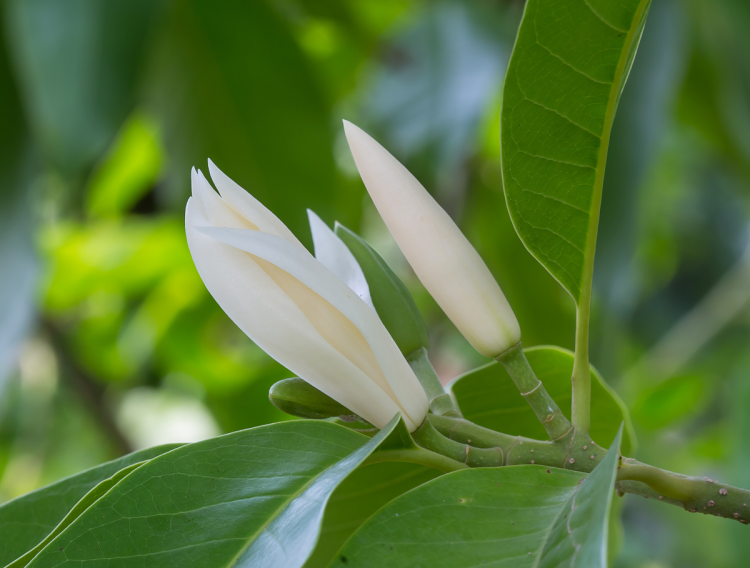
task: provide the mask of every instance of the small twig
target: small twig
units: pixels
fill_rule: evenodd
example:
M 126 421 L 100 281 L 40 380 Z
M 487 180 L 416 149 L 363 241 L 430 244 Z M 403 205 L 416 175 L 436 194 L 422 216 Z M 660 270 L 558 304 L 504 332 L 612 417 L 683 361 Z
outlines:
M 41 325 L 46 332 L 51 345 L 61 365 L 61 374 L 80 398 L 102 430 L 114 446 L 119 454 L 124 455 L 134 451 L 133 447 L 123 434 L 107 409 L 105 403 L 105 391 L 101 384 L 90 377 L 69 354 L 63 335 L 54 323 L 44 318 Z

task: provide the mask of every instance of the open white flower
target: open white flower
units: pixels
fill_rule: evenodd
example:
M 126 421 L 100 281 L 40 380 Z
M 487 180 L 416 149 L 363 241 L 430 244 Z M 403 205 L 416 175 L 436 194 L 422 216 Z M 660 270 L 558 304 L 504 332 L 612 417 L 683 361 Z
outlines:
M 502 291 L 482 259 L 450 217 L 412 174 L 374 139 L 352 123 L 344 121 L 345 133 L 358 170 L 373 201 L 391 233 L 420 280 L 446 314 L 477 351 L 489 357 L 496 357 L 520 341 L 520 326 Z
M 193 260 L 208 290 L 226 313 L 253 341 L 284 366 L 377 427 L 383 427 L 399 410 L 410 432 L 419 426 L 428 412 L 427 398 L 415 375 L 372 308 L 351 288 L 309 253 L 291 232 L 278 218 L 209 161 L 209 170 L 218 190 L 217 194 L 200 171 L 192 170 L 192 194 L 186 208 L 186 234 Z M 330 246 L 322 245 L 319 226 L 315 244 L 330 253 Z M 343 270 L 356 280 L 357 276 Z

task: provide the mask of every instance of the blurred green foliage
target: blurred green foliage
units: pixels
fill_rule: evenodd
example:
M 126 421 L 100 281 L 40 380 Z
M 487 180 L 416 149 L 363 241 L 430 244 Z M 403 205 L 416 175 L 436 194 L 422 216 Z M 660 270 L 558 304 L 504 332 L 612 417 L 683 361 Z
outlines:
M 188 441 L 287 418 L 267 401 L 269 386 L 289 374 L 252 344 L 214 303 L 196 273 L 185 243 L 183 221 L 191 165 L 204 169 L 209 158 L 275 212 L 309 246 L 305 209 L 312 208 L 329 224 L 337 219 L 369 240 L 411 290 L 431 332 L 431 358 L 444 382 L 487 361 L 472 351 L 417 282 L 367 198 L 345 144 L 339 119 L 348 118 L 374 134 L 419 177 L 463 228 L 501 284 L 521 323 L 525 345 L 573 346 L 574 306 L 567 294 L 523 248 L 507 217 L 499 165 L 499 93 L 523 1 L 271 0 L 211 2 L 203 0 L 4 0 L 0 5 L 0 382 L 0 501 L 134 449 L 168 441 Z M 638 457 L 665 468 L 750 487 L 750 358 L 745 354 L 750 337 L 748 227 L 750 184 L 750 4 L 744 0 L 661 0 L 654 3 L 612 133 L 597 254 L 592 338 L 593 362 L 629 406 L 640 445 Z M 624 500 L 624 545 L 615 565 L 624 568 L 742 567 L 749 551 L 743 528 L 632 497 Z

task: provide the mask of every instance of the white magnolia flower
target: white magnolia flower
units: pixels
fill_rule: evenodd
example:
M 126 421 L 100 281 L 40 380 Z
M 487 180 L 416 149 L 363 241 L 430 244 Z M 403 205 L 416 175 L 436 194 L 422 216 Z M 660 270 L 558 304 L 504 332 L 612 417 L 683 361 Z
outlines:
M 345 133 L 359 172 L 371 197 L 387 226 L 422 283 L 468 341 L 481 353 L 495 358 L 520 341 L 520 326 L 502 291 L 481 257 L 449 216 L 411 173 L 375 140 L 355 125 L 344 120 Z
M 344 261 L 332 260 L 335 250 L 315 216 L 313 222 L 316 250 L 334 272 L 313 257 L 278 218 L 209 161 L 209 170 L 218 190 L 217 194 L 200 171 L 192 171 L 192 195 L 186 208 L 186 230 L 188 243 L 195 265 L 210 293 L 225 312 L 253 341 L 284 366 L 377 427 L 383 427 L 399 410 L 410 432 L 419 426 L 427 413 L 428 403 L 421 385 L 373 309 L 367 302 L 369 294 L 364 277 Z M 336 274 L 346 278 L 358 292 L 348 286 Z

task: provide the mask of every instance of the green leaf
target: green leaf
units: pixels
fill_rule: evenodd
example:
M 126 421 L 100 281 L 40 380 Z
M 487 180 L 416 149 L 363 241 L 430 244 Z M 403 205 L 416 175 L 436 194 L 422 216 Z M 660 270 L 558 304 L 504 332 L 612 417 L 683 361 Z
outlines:
M 76 173 L 92 163 L 108 146 L 135 103 L 135 96 L 150 38 L 164 2 L 160 0 L 133 0 L 126 2 L 111 2 L 107 0 L 73 0 L 62 4 L 53 0 L 11 0 L 4 5 L 10 38 L 32 128 L 48 157 L 60 168 L 69 173 Z
M 520 394 L 502 365 L 495 361 L 456 378 L 449 386 L 454 395 L 465 418 L 487 428 L 513 435 L 521 435 L 538 439 L 546 439 L 546 433 L 530 407 Z M 624 454 L 630 455 L 636 450 L 636 439 L 627 409 L 617 394 L 604 381 L 593 367 L 591 373 L 592 377 L 591 434 L 593 439 L 603 446 L 609 445 L 614 439 L 621 423 L 626 423 L 622 446 Z M 571 377 L 573 366 L 573 353 L 562 348 L 542 346 L 526 349 L 525 353 L 530 364 L 550 395 L 569 419 L 571 414 Z
M 318 421 L 295 421 L 264 426 L 185 446 L 152 460 L 129 475 L 98 501 L 52 542 L 30 563 L 29 567 L 79 566 L 84 562 L 115 564 L 119 567 L 172 564 L 184 567 L 233 566 L 257 566 L 290 567 L 303 565 L 317 541 L 326 503 L 337 486 L 372 453 L 397 425 L 400 417 L 395 418 L 372 439 L 336 425 Z
M 506 198 L 512 221 L 521 239 L 529 250 L 580 304 L 588 304 L 604 173 L 610 133 L 618 101 L 629 72 L 642 32 L 651 0 L 528 0 L 505 80 L 501 121 L 502 168 Z
M 622 429 L 620 429 L 604 459 L 582 483 L 579 490 L 572 496 L 559 514 L 545 542 L 538 564 L 540 568 L 575 567 L 586 568 L 607 568 L 607 550 L 611 504 L 619 460 Z
M 337 223 L 335 229 L 336 234 L 347 246 L 359 264 L 366 278 L 374 306 L 381 320 L 403 354 L 408 356 L 422 348 L 429 348 L 429 336 L 422 317 L 411 295 L 405 286 L 390 268 L 381 256 L 363 239 L 342 225 Z
M 66 528 L 101 497 L 104 495 L 121 480 L 146 462 L 144 461 L 129 466 L 122 469 L 109 478 L 99 483 L 84 496 L 71 510 L 54 530 L 40 543 L 21 557 L 7 566 L 6 568 L 21 568 L 26 566 L 49 542 Z
M 360 467 L 347 478 L 336 490 L 331 497 L 325 512 L 320 539 L 313 553 L 303 568 L 323 568 L 329 564 L 343 545 L 355 531 L 382 507 L 397 497 L 439 476 L 440 472 L 432 468 L 411 463 L 385 462 Z
M 177 0 L 171 4 L 166 34 L 158 52 L 149 84 L 151 107 L 163 123 L 165 144 L 170 158 L 169 167 L 172 196 L 182 209 L 188 195 L 190 166 L 206 169 L 208 158 L 277 215 L 306 244 L 311 243 L 305 210 L 307 206 L 324 218 L 332 216 L 334 204 L 339 218 L 360 207 L 357 193 L 344 191 L 336 172 L 333 155 L 333 135 L 328 120 L 330 109 L 293 35 L 277 12 L 265 0 L 217 2 L 206 0 Z
M 443 469 L 441 462 L 452 462 L 447 458 L 428 452 L 416 446 L 402 420 L 371 456 L 367 463 L 352 473 L 337 489 L 332 496 L 326 509 L 320 539 L 304 568 L 314 568 L 327 566 L 344 543 L 372 514 L 396 497 L 438 476 Z M 428 453 L 434 456 L 436 469 L 419 464 L 386 461 L 381 462 L 376 461 L 389 455 L 391 460 L 396 453 L 405 461 L 410 461 L 407 456 L 409 452 L 423 456 Z
M 75 505 L 91 490 L 98 484 L 111 477 L 119 471 L 132 465 L 153 458 L 180 446 L 176 445 L 164 445 L 132 453 L 123 457 L 92 468 L 22 496 L 0 506 L 0 532 L 3 536 L 3 545 L 0 549 L 0 566 L 4 566 L 33 548 L 49 535 Z
M 384 507 L 360 528 L 337 555 L 330 566 L 387 567 L 439 566 L 443 568 L 504 565 L 520 568 L 543 567 L 606 568 L 607 528 L 618 459 L 619 434 L 608 455 L 589 476 L 571 471 L 532 465 L 465 470 L 440 477 L 396 499 Z

